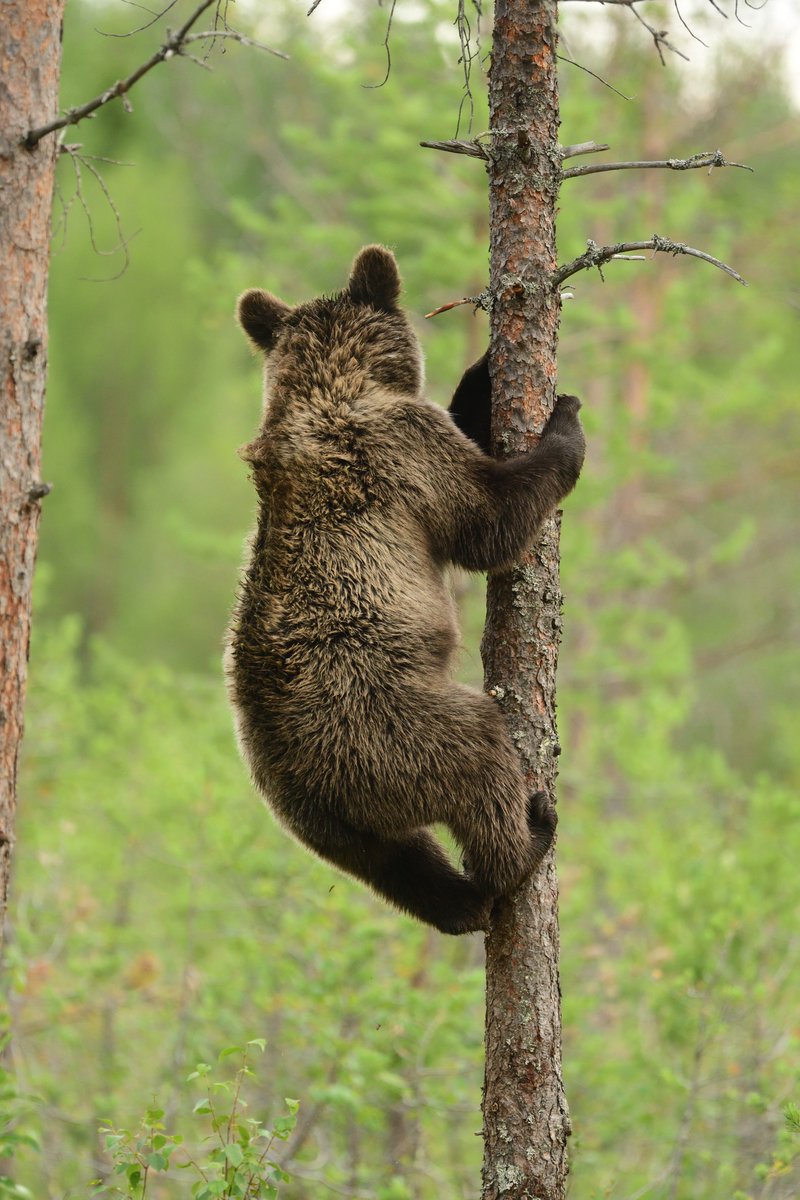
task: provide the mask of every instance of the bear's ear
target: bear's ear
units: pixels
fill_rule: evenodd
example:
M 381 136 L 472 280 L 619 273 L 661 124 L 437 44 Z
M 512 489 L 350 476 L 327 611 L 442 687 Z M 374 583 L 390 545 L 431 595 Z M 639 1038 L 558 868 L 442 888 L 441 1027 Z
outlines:
M 393 310 L 396 306 L 401 290 L 401 281 L 395 257 L 391 251 L 381 245 L 372 245 L 363 248 L 356 257 L 352 267 L 347 289 L 352 299 L 357 303 L 369 304 L 378 309 Z
M 287 315 L 291 312 L 291 308 L 278 298 L 260 289 L 251 289 L 241 295 L 237 304 L 237 315 L 239 323 L 247 335 L 258 348 L 267 351 L 273 348 L 281 326 Z

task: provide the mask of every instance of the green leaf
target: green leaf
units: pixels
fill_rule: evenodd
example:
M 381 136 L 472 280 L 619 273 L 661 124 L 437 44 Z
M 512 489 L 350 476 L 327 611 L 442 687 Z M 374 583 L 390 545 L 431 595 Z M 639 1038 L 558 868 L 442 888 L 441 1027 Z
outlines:
M 38 1151 L 41 1150 L 41 1141 L 38 1135 L 35 1131 L 15 1131 L 10 1135 L 14 1143 L 18 1145 L 24 1145 Z
M 230 1164 L 236 1167 L 242 1163 L 244 1157 L 242 1148 L 237 1142 L 233 1142 L 226 1145 L 224 1153 L 227 1160 Z
M 245 1052 L 243 1046 L 236 1045 L 225 1048 L 220 1052 L 218 1057 L 220 1061 L 232 1055 L 237 1054 L 241 1055 Z

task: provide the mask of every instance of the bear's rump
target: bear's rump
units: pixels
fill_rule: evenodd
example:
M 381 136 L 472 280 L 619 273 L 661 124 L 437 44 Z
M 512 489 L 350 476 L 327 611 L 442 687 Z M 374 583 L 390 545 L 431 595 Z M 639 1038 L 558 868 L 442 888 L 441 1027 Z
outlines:
M 495 705 L 481 694 L 448 682 L 440 683 L 419 676 L 406 678 L 402 687 L 388 686 L 317 698 L 317 704 L 290 702 L 273 725 L 267 779 L 257 780 L 280 817 L 295 830 L 304 828 L 315 812 L 364 830 L 381 827 L 388 821 L 409 829 L 443 819 L 444 810 L 465 801 L 467 792 L 487 806 L 494 806 L 496 795 L 518 791 L 521 781 L 517 758 Z

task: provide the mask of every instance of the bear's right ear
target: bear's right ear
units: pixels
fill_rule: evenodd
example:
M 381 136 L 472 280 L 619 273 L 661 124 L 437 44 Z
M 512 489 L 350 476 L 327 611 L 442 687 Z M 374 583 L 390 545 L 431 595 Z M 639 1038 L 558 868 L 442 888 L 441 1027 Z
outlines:
M 281 325 L 292 309 L 278 298 L 260 289 L 251 289 L 241 295 L 237 304 L 237 315 L 239 323 L 255 346 L 265 351 L 271 350 L 275 344 Z

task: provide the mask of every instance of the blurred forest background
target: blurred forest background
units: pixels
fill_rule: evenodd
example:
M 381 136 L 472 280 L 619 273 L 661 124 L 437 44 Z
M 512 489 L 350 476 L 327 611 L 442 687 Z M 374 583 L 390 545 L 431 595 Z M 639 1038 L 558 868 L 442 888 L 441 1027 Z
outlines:
M 153 1097 L 191 1138 L 194 1063 L 248 1037 L 268 1040 L 249 1094 L 252 1111 L 274 1119 L 287 1095 L 301 1099 L 297 1127 L 279 1151 L 292 1177 L 285 1200 L 341 1196 L 371 1200 L 471 1200 L 479 1193 L 483 986 L 481 938 L 448 940 L 399 916 L 286 840 L 259 803 L 236 754 L 220 673 L 221 642 L 255 498 L 235 449 L 252 435 L 260 410 L 260 369 L 231 318 L 237 293 L 260 284 L 293 302 L 343 286 L 352 254 L 370 240 L 395 247 L 427 357 L 430 396 L 445 403 L 463 368 L 485 348 L 486 322 L 465 307 L 424 322 L 421 313 L 483 287 L 487 273 L 487 191 L 482 164 L 417 148 L 419 139 L 452 137 L 463 88 L 450 0 L 420 0 L 394 13 L 391 78 L 382 88 L 387 10 L 361 4 L 307 21 L 303 5 L 278 0 L 240 12 L 237 26 L 292 55 L 288 63 L 236 44 L 211 54 L 212 74 L 179 60 L 155 71 L 132 95 L 133 115 L 116 102 L 70 135 L 95 161 L 130 243 L 125 256 L 108 199 L 89 166 L 62 156 L 51 291 L 51 366 L 42 475 L 55 486 L 44 507 L 7 981 L 10 1027 L 4 1062 L 33 1101 L 22 1123 L 43 1145 L 18 1149 L 12 1175 L 39 1200 L 81 1197 L 110 1169 L 98 1122 L 132 1125 Z M 634 102 L 562 64 L 563 142 L 609 140 L 613 159 L 678 156 L 716 148 L 757 171 L 617 173 L 564 182 L 559 228 L 562 261 L 597 243 L 662 234 L 718 254 L 748 278 L 749 289 L 691 259 L 620 263 L 577 278 L 562 324 L 560 389 L 581 394 L 590 451 L 581 485 L 566 505 L 563 535 L 564 638 L 560 674 L 560 859 L 566 1084 L 573 1115 L 572 1200 L 789 1200 L 800 1195 L 800 1157 L 783 1106 L 799 1097 L 800 805 L 798 463 L 800 127 L 775 47 L 742 33 L 695 70 L 673 57 L 663 70 L 648 36 L 628 12 L 594 11 L 590 23 L 568 4 L 562 52 L 599 71 Z M 69 2 L 62 104 L 85 101 L 151 54 L 164 27 L 117 39 L 147 17 L 137 7 Z M 465 625 L 463 676 L 479 681 L 483 581 L 456 579 Z M 692 28 L 712 43 L 721 23 L 708 6 Z M 474 68 L 475 132 L 487 127 L 478 65 Z M 181 1178 L 147 1191 L 158 1200 L 186 1195 Z

